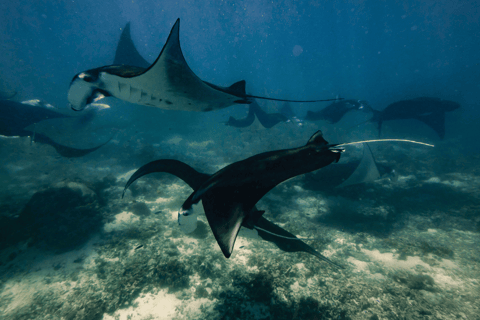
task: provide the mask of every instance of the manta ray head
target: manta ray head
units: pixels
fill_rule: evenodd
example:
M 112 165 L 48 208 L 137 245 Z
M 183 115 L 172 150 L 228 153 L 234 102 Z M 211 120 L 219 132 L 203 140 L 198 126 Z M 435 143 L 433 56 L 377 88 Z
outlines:
M 98 76 L 98 72 L 88 72 L 82 72 L 78 74 L 72 79 L 68 93 L 68 99 L 72 109 L 76 111 L 80 111 L 86 108 L 86 106 L 103 98 L 110 95 L 107 92 L 101 89 L 101 83 Z

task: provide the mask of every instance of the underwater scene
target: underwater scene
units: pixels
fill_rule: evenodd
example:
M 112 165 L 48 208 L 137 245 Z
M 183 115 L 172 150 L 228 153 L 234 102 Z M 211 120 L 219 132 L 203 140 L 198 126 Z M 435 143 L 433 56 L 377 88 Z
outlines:
M 1 1 L 0 7 L 0 319 L 136 320 L 165 319 L 316 319 L 480 319 L 480 41 L 480 3 L 472 0 L 340 1 L 295 0 L 275 1 L 201 1 L 105 0 L 31 1 Z

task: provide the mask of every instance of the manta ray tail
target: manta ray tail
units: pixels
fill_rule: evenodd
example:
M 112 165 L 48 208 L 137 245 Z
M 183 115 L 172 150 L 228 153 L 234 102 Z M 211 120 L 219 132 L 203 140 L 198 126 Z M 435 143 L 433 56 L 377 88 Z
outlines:
M 322 99 L 318 100 L 292 100 L 288 99 L 272 98 L 259 96 L 253 95 L 245 95 L 246 98 L 253 98 L 265 100 L 276 101 L 288 102 L 303 103 L 323 102 L 334 101 L 343 100 L 343 98 Z

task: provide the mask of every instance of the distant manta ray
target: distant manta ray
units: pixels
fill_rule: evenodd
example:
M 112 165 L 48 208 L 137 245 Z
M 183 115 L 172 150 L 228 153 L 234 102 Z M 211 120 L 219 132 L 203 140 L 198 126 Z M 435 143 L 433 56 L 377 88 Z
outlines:
M 203 112 L 221 109 L 236 104 L 249 104 L 253 102 L 252 98 L 256 98 L 279 101 L 304 102 L 333 101 L 338 99 L 314 100 L 290 100 L 262 97 L 246 94 L 244 80 L 235 83 L 228 87 L 221 87 L 202 80 L 194 74 L 186 62 L 180 47 L 179 34 L 180 19 L 177 19 L 161 52 L 153 64 L 147 68 L 137 65 L 111 65 L 85 71 L 75 75 L 70 84 L 68 99 L 73 110 L 81 111 L 89 104 L 108 96 L 113 96 L 131 103 L 171 110 L 198 111 Z M 139 55 L 137 51 L 138 56 L 126 62 L 131 63 L 139 61 Z M 132 49 L 133 42 L 124 43 L 126 48 Z M 117 56 L 123 56 L 117 49 Z
M 306 145 L 298 148 L 273 151 L 259 154 L 238 162 L 233 163 L 212 175 L 200 174 L 187 165 L 174 160 L 158 160 L 163 162 L 153 162 L 139 169 L 131 176 L 126 185 L 123 194 L 134 181 L 145 174 L 153 172 L 172 172 L 186 182 L 193 176 L 198 176 L 198 181 L 192 185 L 194 191 L 183 204 L 179 212 L 179 225 L 187 218 L 192 215 L 192 206 L 202 200 L 203 207 L 208 221 L 214 235 L 225 257 L 229 258 L 233 251 L 235 240 L 242 225 L 251 229 L 258 224 L 263 213 L 255 208 L 256 203 L 268 192 L 280 183 L 295 176 L 316 170 L 338 161 L 344 149 L 329 144 L 323 138 L 322 134 L 319 130 L 311 137 Z M 169 161 L 168 165 L 182 165 L 182 170 L 165 168 L 165 161 Z M 335 264 L 321 255 L 316 255 L 325 261 Z M 158 169 L 154 167 L 159 163 L 163 166 Z
M 342 119 L 344 115 L 351 111 L 360 110 L 364 111 L 368 110 L 370 111 L 371 109 L 366 101 L 362 100 L 354 100 L 351 99 L 347 100 L 343 100 L 334 102 L 329 105 L 321 110 L 316 112 L 312 111 L 307 111 L 307 116 L 306 114 L 305 120 L 312 121 L 324 120 L 334 124 L 338 122 Z
M 62 145 L 54 141 L 46 135 L 25 129 L 28 127 L 45 120 L 61 118 L 72 118 L 56 111 L 53 106 L 43 103 L 39 100 L 31 100 L 21 103 L 9 100 L 0 100 L 0 135 L 11 137 L 32 137 L 32 142 L 44 143 L 53 146 L 58 153 L 64 157 L 81 157 L 96 150 L 105 144 L 105 143 L 93 148 L 85 149 L 80 149 Z
M 379 123 L 378 124 L 379 137 L 381 134 L 382 125 L 384 121 L 407 119 L 415 119 L 424 123 L 434 130 L 442 140 L 445 135 L 445 113 L 453 111 L 460 108 L 460 104 L 452 101 L 429 97 L 420 97 L 414 99 L 398 101 L 389 105 L 384 109 L 380 111 L 369 108 L 373 113 L 373 117 L 370 121 Z

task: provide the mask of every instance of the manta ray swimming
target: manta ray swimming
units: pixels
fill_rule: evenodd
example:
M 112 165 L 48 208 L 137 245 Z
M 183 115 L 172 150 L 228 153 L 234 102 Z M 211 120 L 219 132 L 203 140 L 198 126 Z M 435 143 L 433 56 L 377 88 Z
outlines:
M 305 252 L 314 255 L 319 259 L 328 263 L 337 268 L 342 268 L 342 267 L 323 256 L 310 246 L 294 235 L 264 218 L 262 215 L 264 211 L 260 211 L 254 206 L 252 210 L 252 215 L 259 216 L 254 227 L 258 234 L 262 239 L 273 243 L 282 250 L 288 252 Z M 197 190 L 211 177 L 211 175 L 200 173 L 186 164 L 177 160 L 165 159 L 150 162 L 137 170 L 128 181 L 123 194 L 134 181 L 147 174 L 163 172 L 177 176 L 188 184 L 192 189 Z M 196 224 L 196 217 L 189 216 L 187 219 L 194 219 L 189 221 L 182 220 L 182 229 L 188 233 L 192 232 L 195 227 L 185 226 L 187 224 Z M 251 229 L 248 225 L 243 224 L 244 227 Z
M 184 163 L 174 160 L 160 160 L 152 162 L 140 168 L 131 176 L 126 185 L 122 197 L 131 184 L 143 175 L 153 172 L 170 172 L 186 182 L 195 190 L 184 203 L 179 212 L 179 224 L 187 222 L 192 216 L 192 206 L 202 200 L 203 207 L 208 221 L 214 235 L 224 255 L 228 258 L 232 253 L 235 241 L 241 226 L 252 229 L 256 226 L 267 231 L 263 234 L 267 238 L 271 236 L 278 235 L 289 238 L 296 237 L 277 226 L 273 226 L 261 216 L 265 212 L 257 210 L 255 205 L 266 193 L 282 182 L 295 176 L 321 168 L 339 160 L 343 149 L 327 143 L 323 138 L 322 133 L 319 131 L 311 137 L 306 145 L 298 148 L 281 150 L 262 153 L 232 164 L 211 175 L 199 173 Z M 322 256 L 312 248 L 305 244 L 297 244 L 290 247 L 295 251 L 305 251 L 311 253 L 335 266 L 339 266 Z M 283 240 L 276 240 L 283 245 L 288 247 Z
M 391 104 L 381 111 L 375 110 L 369 107 L 369 111 L 373 112 L 372 122 L 377 122 L 379 135 L 380 137 L 383 122 L 385 121 L 407 119 L 415 119 L 424 123 L 435 131 L 442 140 L 445 135 L 445 113 L 453 111 L 460 108 L 460 104 L 452 101 L 429 97 L 420 97 L 414 99 L 406 100 L 402 100 Z
M 53 106 L 44 103 L 39 100 L 30 100 L 21 103 L 9 100 L 0 100 L 0 135 L 10 137 L 32 137 L 32 142 L 36 142 L 51 145 L 58 153 L 64 157 L 81 157 L 96 150 L 106 143 L 102 144 L 93 148 L 85 149 L 80 149 L 67 146 L 58 143 L 54 141 L 46 135 L 27 129 L 33 126 L 37 123 L 50 119 L 71 118 L 70 116 L 57 112 Z M 90 112 L 84 116 L 90 117 Z
M 141 57 L 137 50 L 136 55 L 132 53 L 134 48 L 133 42 L 122 35 L 120 45 L 132 54 L 127 54 L 117 51 L 115 62 L 122 64 L 100 67 L 79 73 L 73 77 L 68 93 L 68 99 L 73 110 L 79 111 L 84 109 L 87 105 L 108 96 L 112 96 L 131 103 L 169 110 L 179 110 L 204 112 L 221 109 L 237 104 L 251 104 L 255 98 L 278 101 L 305 102 L 334 101 L 339 99 L 313 100 L 290 100 L 255 96 L 246 94 L 245 89 L 246 82 L 242 80 L 235 83 L 228 87 L 221 87 L 202 80 L 190 69 L 184 57 L 180 46 L 179 33 L 180 19 L 177 19 L 161 52 L 153 64 L 145 68 L 145 60 L 139 62 Z M 134 63 L 138 65 L 130 65 L 126 63 Z M 129 25 L 127 25 L 128 31 L 129 36 Z
M 208 222 L 216 240 L 225 257 L 229 258 L 232 254 L 236 238 L 242 226 L 251 229 L 262 230 L 273 236 L 282 236 L 277 230 L 261 219 L 264 212 L 256 209 L 256 204 L 263 196 L 280 183 L 298 175 L 317 170 L 339 160 L 341 155 L 344 150 L 343 146 L 367 142 L 384 141 L 405 141 L 429 146 L 433 145 L 407 140 L 395 139 L 374 140 L 339 144 L 329 144 L 323 137 L 321 131 L 317 131 L 309 140 L 305 146 L 296 148 L 265 152 L 231 164 L 211 175 L 200 173 L 184 163 L 176 160 L 163 159 L 151 162 L 141 167 L 130 177 L 125 186 L 122 197 L 133 182 L 144 175 L 155 172 L 165 172 L 173 174 L 188 183 L 194 190 L 182 205 L 178 213 L 178 221 L 180 226 L 188 225 L 197 220 L 192 207 L 201 200 Z M 317 257 L 333 265 L 339 266 L 317 253 Z M 296 247 L 297 251 L 309 251 L 304 247 Z M 293 235 L 289 234 L 286 237 L 293 241 Z
M 370 111 L 371 109 L 367 101 L 361 100 L 354 100 L 350 99 L 348 100 L 344 100 L 336 101 L 321 110 L 317 112 L 311 111 L 307 111 L 307 116 L 306 114 L 305 120 L 312 121 L 324 120 L 334 124 L 340 121 L 348 112 L 357 110 L 366 111 L 366 110 Z

